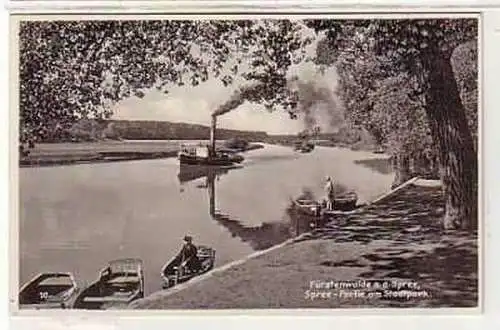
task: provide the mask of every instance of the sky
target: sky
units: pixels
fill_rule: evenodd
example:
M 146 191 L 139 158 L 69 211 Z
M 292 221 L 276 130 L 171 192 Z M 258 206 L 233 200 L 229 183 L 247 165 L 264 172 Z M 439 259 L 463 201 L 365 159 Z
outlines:
M 175 87 L 169 90 L 168 95 L 154 89 L 141 99 L 134 97 L 124 100 L 115 105 L 113 111 L 113 118 L 123 120 L 141 120 L 178 122 L 207 125 L 210 123 L 210 116 L 212 112 L 229 99 L 233 91 L 242 84 L 242 80 L 237 80 L 229 87 L 225 87 L 220 83 L 210 80 L 195 87 L 191 86 Z M 261 105 L 254 103 L 245 102 L 235 110 L 218 117 L 218 127 L 230 129 L 260 131 L 264 131 L 270 134 L 296 134 L 306 127 L 301 119 L 291 119 L 286 111 L 279 109 L 270 112 Z M 290 71 L 304 79 L 315 79 L 315 66 L 306 63 L 299 66 L 290 67 Z M 315 52 L 316 42 L 307 48 L 308 55 L 312 56 Z M 312 35 L 315 33 L 307 29 L 306 34 Z
M 231 95 L 233 89 L 223 87 L 213 83 L 207 83 L 196 87 L 181 88 L 170 91 L 168 95 L 155 91 L 148 94 L 142 99 L 134 97 L 123 101 L 115 106 L 113 119 L 164 121 L 209 125 L 212 112 Z M 271 112 L 267 111 L 259 104 L 246 102 L 236 109 L 224 115 L 218 117 L 218 127 L 232 129 L 265 131 L 271 134 L 279 134 L 296 133 L 304 128 L 301 120 L 292 120 L 287 112 L 278 110 Z

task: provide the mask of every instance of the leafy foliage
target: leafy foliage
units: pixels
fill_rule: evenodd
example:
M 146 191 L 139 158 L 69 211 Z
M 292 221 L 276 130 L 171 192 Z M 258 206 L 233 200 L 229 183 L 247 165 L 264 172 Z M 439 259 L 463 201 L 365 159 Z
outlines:
M 417 63 L 412 63 L 411 59 L 417 58 L 430 52 L 439 52 L 449 57 L 457 46 L 463 43 L 477 38 L 478 28 L 478 20 L 473 18 L 428 19 L 409 19 L 345 20 L 308 20 L 305 24 L 319 32 L 324 31 L 331 48 L 337 49 L 339 53 L 347 49 L 352 53 L 369 50 L 381 55 L 401 60 L 404 64 L 410 67 Z
M 387 64 L 387 58 L 379 57 L 368 53 L 351 61 L 340 55 L 337 64 L 339 68 L 341 81 L 339 94 L 344 101 L 348 119 L 356 126 L 365 128 L 372 134 L 379 145 L 385 145 L 387 150 L 394 156 L 403 156 L 412 159 L 425 159 L 429 161 L 435 157 L 435 153 L 426 116 L 421 98 L 415 96 L 415 90 L 418 86 L 418 80 L 407 72 L 397 72 Z
M 461 99 L 464 106 L 470 130 L 477 150 L 478 128 L 478 55 L 477 42 L 471 41 L 458 46 L 452 54 L 451 60 L 453 67 L 456 79 L 460 92 Z
M 115 102 L 133 95 L 140 97 L 150 88 L 156 88 L 167 93 L 171 86 L 198 85 L 214 77 L 226 86 L 232 83 L 236 74 L 260 85 L 247 99 L 265 104 L 270 110 L 278 104 L 292 110 L 295 101 L 287 90 L 285 76 L 288 66 L 304 57 L 304 48 L 310 41 L 302 35 L 299 25 L 287 20 L 259 21 L 237 20 L 226 21 L 138 20 L 113 20 L 109 21 L 25 21 L 20 23 L 20 138 L 21 146 L 28 146 L 54 132 L 62 132 L 79 118 L 106 118 L 110 116 L 110 107 Z
M 378 143 L 387 145 L 389 151 L 394 155 L 402 155 L 416 161 L 423 159 L 428 162 L 436 159 L 437 151 L 434 145 L 425 111 L 425 102 L 421 96 L 426 86 L 418 56 L 425 56 L 430 48 L 452 58 L 459 87 L 472 133 L 477 137 L 477 56 L 474 42 L 458 45 L 463 41 L 474 37 L 477 32 L 476 20 L 402 20 L 396 21 L 378 20 L 376 21 L 347 21 L 340 24 L 336 21 L 309 21 L 308 25 L 314 27 L 319 31 L 326 29 L 326 37 L 319 45 L 317 51 L 317 62 L 322 65 L 336 65 L 341 79 L 339 93 L 346 107 L 348 120 L 356 126 L 364 127 L 374 136 Z M 453 53 L 454 48 L 458 49 Z
M 336 63 L 340 77 L 340 83 L 339 94 L 347 110 L 347 118 L 356 126 L 360 126 L 368 130 L 380 144 L 384 143 L 384 135 L 380 125 L 377 125 L 372 116 L 372 110 L 374 101 L 372 96 L 377 89 L 381 80 L 390 77 L 390 72 L 384 69 L 381 61 L 374 56 L 369 57 L 365 56 L 354 57 L 350 56 L 339 56 Z
M 385 139 L 386 144 L 394 155 L 402 155 L 414 160 L 424 159 L 430 162 L 436 155 L 436 151 L 434 147 L 429 126 L 421 100 L 417 98 L 412 97 L 414 91 L 413 89 L 416 83 L 412 77 L 405 73 L 402 73 L 396 76 L 388 78 L 380 82 L 380 86 L 370 97 L 374 100 L 372 117 L 376 126 L 380 128 Z

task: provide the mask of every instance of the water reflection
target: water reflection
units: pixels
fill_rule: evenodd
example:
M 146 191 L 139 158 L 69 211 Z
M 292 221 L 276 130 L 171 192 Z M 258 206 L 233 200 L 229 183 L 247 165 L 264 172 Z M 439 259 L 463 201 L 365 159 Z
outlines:
M 309 216 L 298 212 L 294 209 L 292 200 L 284 212 L 283 221 L 269 222 L 265 222 L 257 226 L 247 226 L 233 215 L 226 214 L 222 210 L 218 210 L 216 206 L 216 183 L 222 175 L 228 174 L 230 170 L 241 168 L 242 167 L 228 167 L 224 168 L 206 167 L 188 165 L 181 167 L 178 176 L 179 180 L 181 184 L 205 177 L 205 183 L 197 187 L 207 189 L 209 197 L 209 214 L 211 218 L 224 227 L 231 233 L 233 237 L 238 237 L 244 242 L 248 244 L 256 251 L 269 248 L 286 240 L 312 230 L 313 228 L 324 225 L 323 220 L 313 216 Z
M 188 165 L 182 164 L 179 168 L 178 179 L 181 184 L 196 180 L 200 178 L 206 177 L 212 180 L 219 176 L 226 174 L 231 170 L 236 169 L 242 168 L 241 164 L 238 166 L 216 167 L 210 166 Z

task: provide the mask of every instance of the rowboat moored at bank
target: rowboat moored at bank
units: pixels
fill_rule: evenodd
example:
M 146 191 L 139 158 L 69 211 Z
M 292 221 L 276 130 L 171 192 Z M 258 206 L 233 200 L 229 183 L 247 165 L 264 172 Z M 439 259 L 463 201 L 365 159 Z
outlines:
M 125 307 L 131 302 L 137 299 L 144 297 L 144 277 L 142 260 L 134 258 L 127 258 L 125 259 L 119 259 L 109 262 L 107 267 L 100 271 L 98 279 L 83 291 L 75 301 L 74 308 L 89 309 L 107 309 L 121 307 Z
M 71 273 L 53 272 L 49 272 L 45 273 L 42 273 L 36 276 L 22 287 L 19 294 L 19 309 L 46 309 L 71 308 L 74 301 L 78 293 L 79 289 Z
M 310 199 L 304 198 L 300 198 L 293 201 L 295 209 L 302 213 L 306 215 L 319 217 L 327 213 L 338 213 L 352 211 L 357 208 L 358 195 L 354 192 L 349 192 L 336 197 L 334 200 L 333 210 L 326 210 L 326 201 L 318 201 Z

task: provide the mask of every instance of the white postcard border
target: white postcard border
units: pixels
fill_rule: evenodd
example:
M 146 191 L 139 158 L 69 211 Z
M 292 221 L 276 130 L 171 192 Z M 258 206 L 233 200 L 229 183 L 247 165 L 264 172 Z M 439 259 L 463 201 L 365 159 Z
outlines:
M 491 277 L 484 273 L 483 262 L 489 265 L 486 269 L 495 265 L 491 253 L 485 252 L 491 248 L 494 243 L 491 239 L 491 233 L 494 229 L 494 218 L 491 214 L 494 210 L 495 203 L 491 200 L 493 191 L 498 196 L 493 183 L 498 181 L 490 176 L 495 175 L 495 167 L 488 162 L 495 153 L 496 140 L 494 123 L 496 112 L 492 112 L 494 102 L 498 100 L 499 94 L 495 95 L 495 84 L 493 80 L 499 76 L 492 69 L 494 65 L 498 71 L 498 64 L 493 63 L 500 54 L 499 50 L 494 49 L 494 43 L 500 45 L 500 11 L 491 11 L 482 15 L 479 52 L 480 56 L 480 76 L 479 89 L 482 93 L 479 116 L 481 119 L 479 132 L 480 174 L 481 185 L 479 202 L 481 206 L 480 239 L 479 255 L 480 263 L 479 272 L 480 276 L 479 287 L 480 306 L 484 307 L 485 312 L 491 311 L 489 294 L 483 295 L 484 280 L 488 281 L 488 288 L 499 276 Z M 10 188 L 8 194 L 10 201 L 10 213 L 6 219 L 10 219 L 9 226 L 10 238 L 17 237 L 18 215 L 17 180 L 18 166 L 17 149 L 13 141 L 17 141 L 17 127 L 18 109 L 15 101 L 18 82 L 16 78 L 17 69 L 15 49 L 10 49 L 10 62 L 9 66 L 11 79 L 6 87 L 10 89 L 11 105 L 6 109 L 10 109 L 10 149 Z M 449 313 L 455 316 L 470 312 L 470 309 L 451 309 L 447 311 L 441 309 L 437 311 L 409 309 L 384 309 L 367 312 L 366 310 L 312 310 L 300 311 L 294 310 L 272 311 L 261 310 L 253 311 L 245 310 L 223 311 L 212 311 L 208 313 L 214 316 L 229 315 L 233 316 L 242 315 L 252 315 L 261 316 L 273 314 L 283 316 L 293 316 L 307 315 L 319 318 L 326 316 L 355 315 L 370 316 L 383 314 L 396 317 L 400 316 L 406 318 L 410 314 L 414 317 L 418 315 L 427 315 Z M 67 322 L 72 318 L 87 318 L 97 317 L 91 322 L 109 322 L 116 324 L 111 319 L 117 316 L 139 318 L 146 317 L 153 319 L 164 316 L 184 316 L 192 320 L 195 315 L 201 316 L 205 319 L 208 314 L 198 311 L 173 312 L 167 311 L 106 311 L 105 315 L 89 311 L 58 311 L 58 312 L 43 313 L 51 318 L 58 318 L 59 326 Z M 10 275 L 9 297 L 16 295 L 18 290 L 17 271 L 18 250 L 17 245 L 17 240 L 10 239 L 9 263 Z M 466 13 L 478 12 L 478 8 L 460 8 L 458 16 L 462 17 Z M 369 17 L 385 18 L 393 15 L 371 13 Z M 19 316 L 38 315 L 22 311 Z M 429 14 L 432 9 L 417 10 Z M 488 73 L 484 71 L 485 66 L 489 68 Z M 16 310 L 10 305 L 12 313 Z M 488 152 L 488 146 L 494 150 Z M 361 11 L 356 10 L 356 17 Z M 401 13 L 400 9 L 394 11 Z M 127 14 L 127 19 L 132 18 Z M 12 24 L 11 29 L 16 27 Z M 55 17 L 61 18 L 59 14 Z

